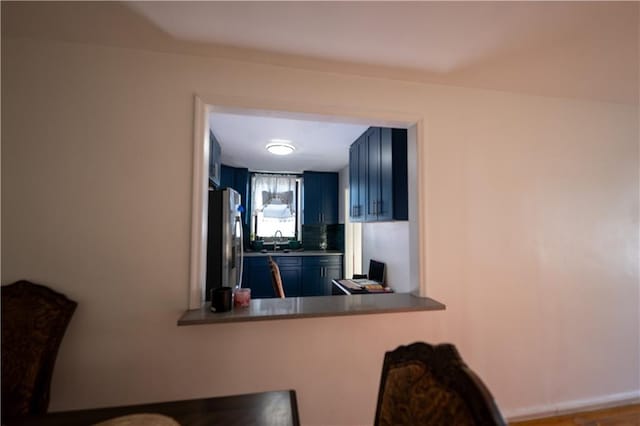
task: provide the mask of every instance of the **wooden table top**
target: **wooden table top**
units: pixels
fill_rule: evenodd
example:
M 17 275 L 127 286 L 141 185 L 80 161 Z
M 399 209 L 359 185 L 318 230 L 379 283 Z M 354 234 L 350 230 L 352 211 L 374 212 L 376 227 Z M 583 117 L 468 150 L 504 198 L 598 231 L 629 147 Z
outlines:
M 250 394 L 137 405 L 51 413 L 41 416 L 32 416 L 3 420 L 2 424 L 8 426 L 60 426 L 89 425 L 122 416 L 142 413 L 167 415 L 183 426 L 225 425 L 230 426 L 268 425 L 299 426 L 299 419 L 295 390 L 288 391 L 274 391 Z

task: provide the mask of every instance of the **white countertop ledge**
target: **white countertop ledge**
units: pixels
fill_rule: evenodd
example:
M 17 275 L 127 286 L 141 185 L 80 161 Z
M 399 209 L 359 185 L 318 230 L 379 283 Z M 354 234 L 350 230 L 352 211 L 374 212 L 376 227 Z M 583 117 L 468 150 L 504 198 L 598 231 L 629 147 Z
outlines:
M 437 311 L 446 309 L 445 305 L 430 298 L 418 297 L 408 293 L 393 293 L 389 294 L 371 294 L 340 296 L 295 297 L 281 299 L 252 299 L 249 308 L 235 308 L 228 312 L 218 313 L 211 312 L 209 303 L 200 309 L 188 310 L 179 318 L 177 325 L 182 326 L 257 321 L 340 316 L 425 311 Z

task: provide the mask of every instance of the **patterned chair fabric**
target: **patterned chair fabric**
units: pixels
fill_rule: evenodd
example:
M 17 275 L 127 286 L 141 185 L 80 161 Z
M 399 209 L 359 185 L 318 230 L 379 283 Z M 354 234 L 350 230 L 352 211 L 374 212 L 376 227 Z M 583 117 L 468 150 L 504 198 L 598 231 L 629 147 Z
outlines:
M 375 422 L 376 426 L 424 425 L 437 426 L 477 426 L 506 425 L 489 391 L 475 373 L 464 363 L 455 347 L 450 344 L 431 345 L 419 342 L 406 346 L 401 346 L 385 355 L 377 406 Z
M 24 281 L 20 281 L 13 284 L 1 287 L 1 332 L 2 344 L 1 351 L 2 361 L 1 406 L 3 419 L 26 414 L 45 414 L 49 405 L 50 384 L 58 349 L 65 331 L 78 303 L 44 286 Z
M 271 274 L 272 283 L 276 297 L 285 298 L 285 295 L 283 287 L 282 280 L 280 272 L 279 267 L 275 261 L 273 260 L 271 256 L 268 256 L 268 260 L 270 268 Z

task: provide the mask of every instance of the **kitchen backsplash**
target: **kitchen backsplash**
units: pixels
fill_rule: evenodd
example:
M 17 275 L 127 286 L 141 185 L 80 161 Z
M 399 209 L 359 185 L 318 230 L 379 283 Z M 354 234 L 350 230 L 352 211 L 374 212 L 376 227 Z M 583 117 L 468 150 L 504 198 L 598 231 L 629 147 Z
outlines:
M 302 242 L 305 250 L 320 250 L 324 249 L 329 250 L 344 250 L 344 224 L 338 224 L 336 225 L 302 225 Z

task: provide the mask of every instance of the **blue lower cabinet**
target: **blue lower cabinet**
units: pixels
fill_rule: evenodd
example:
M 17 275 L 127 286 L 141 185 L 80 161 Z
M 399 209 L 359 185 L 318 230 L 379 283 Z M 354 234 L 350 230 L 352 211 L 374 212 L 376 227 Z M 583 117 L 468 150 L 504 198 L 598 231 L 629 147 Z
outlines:
M 321 275 L 321 267 L 315 266 L 311 266 L 309 267 L 305 267 L 303 275 L 303 287 L 302 296 L 315 296 L 324 295 L 324 287 Z
M 332 295 L 332 280 L 343 278 L 343 255 L 332 255 L 330 256 L 273 256 L 279 267 L 286 297 L 315 296 Z M 266 255 L 255 257 L 245 257 L 244 261 L 243 282 L 243 287 L 252 288 L 251 298 L 271 298 L 275 297 L 271 279 L 271 273 Z
M 255 258 L 244 258 L 243 287 L 251 288 L 251 298 L 264 298 L 275 297 L 271 279 L 271 272 L 266 258 L 255 257 Z
M 332 295 L 332 290 L 333 286 L 332 281 L 344 278 L 343 266 L 341 261 L 339 266 L 329 266 L 325 267 L 324 276 L 324 295 Z
M 280 271 L 285 297 L 297 297 L 301 296 L 301 271 L 300 266 L 294 267 L 280 267 Z
M 274 259 L 279 266 L 285 297 L 298 297 L 301 295 L 302 271 L 302 259 L 298 256 L 275 256 Z
M 243 287 L 251 288 L 251 298 L 272 298 L 276 296 L 272 285 L 271 272 L 266 255 L 258 257 L 246 257 L 244 260 L 243 283 Z M 284 291 L 286 297 L 299 297 L 301 294 L 302 270 L 301 257 L 289 256 L 285 257 L 275 256 L 274 259 L 279 267 Z
M 302 296 L 324 296 L 332 294 L 332 279 L 339 279 L 343 277 L 342 266 L 343 261 L 341 256 L 310 256 L 302 258 L 303 272 Z

